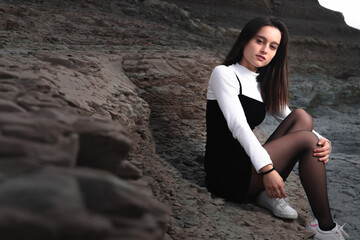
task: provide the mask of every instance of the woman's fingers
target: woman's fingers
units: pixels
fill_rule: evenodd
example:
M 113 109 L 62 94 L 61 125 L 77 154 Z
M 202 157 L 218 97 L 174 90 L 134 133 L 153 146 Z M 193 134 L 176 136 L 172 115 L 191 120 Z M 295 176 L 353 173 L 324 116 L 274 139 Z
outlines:
M 329 158 L 329 153 L 328 152 L 324 152 L 322 153 L 314 154 L 314 157 L 316 157 L 320 160 L 318 161 L 323 161 Z
M 330 152 L 330 148 L 322 147 L 320 148 L 318 148 L 314 149 L 314 156 L 328 155 Z
M 314 149 L 314 153 L 313 156 L 318 158 L 318 160 L 323 162 L 326 163 L 328 162 L 330 153 L 330 143 L 324 138 L 319 140 L 318 145 L 322 146 L 321 147 Z
M 266 192 L 269 198 L 284 198 L 286 197 L 285 188 L 285 184 L 283 181 L 282 177 L 275 171 L 272 172 L 264 176 L 264 184 Z
M 320 158 L 319 157 L 319 161 L 324 161 L 328 160 L 329 156 L 330 155 L 326 155 L 324 156 Z
M 271 190 L 267 191 L 267 194 L 269 198 L 286 198 L 286 193 L 284 188 L 280 188 L 276 190 Z
M 330 152 L 330 148 L 325 147 L 322 147 L 314 149 L 314 155 L 316 155 L 329 154 Z
M 286 198 L 287 197 L 286 194 L 285 189 L 285 185 L 284 187 L 280 189 L 280 197 L 278 198 Z
M 313 154 L 314 157 L 318 158 L 319 161 L 327 162 L 329 158 L 330 151 L 324 151 L 322 152 L 318 152 Z
M 330 150 L 330 144 L 328 140 L 324 138 L 323 138 L 319 140 L 317 144 L 319 147 L 314 150 L 317 150 L 322 151 L 326 150 Z

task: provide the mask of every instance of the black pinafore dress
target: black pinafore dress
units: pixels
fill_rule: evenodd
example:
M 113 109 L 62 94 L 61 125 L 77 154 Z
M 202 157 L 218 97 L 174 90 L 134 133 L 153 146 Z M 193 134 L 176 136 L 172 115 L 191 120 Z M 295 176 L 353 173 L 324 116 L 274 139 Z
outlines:
M 251 160 L 237 139 L 234 138 L 227 125 L 227 123 L 219 106 L 217 100 L 207 100 L 206 121 L 207 131 L 207 135 L 205 155 L 204 165 L 206 174 L 206 187 L 212 193 L 229 200 L 242 202 L 248 190 L 251 174 Z M 264 103 L 243 95 L 241 84 L 237 75 L 236 76 L 240 86 L 239 100 L 244 110 L 247 121 L 252 130 L 264 120 L 266 112 Z

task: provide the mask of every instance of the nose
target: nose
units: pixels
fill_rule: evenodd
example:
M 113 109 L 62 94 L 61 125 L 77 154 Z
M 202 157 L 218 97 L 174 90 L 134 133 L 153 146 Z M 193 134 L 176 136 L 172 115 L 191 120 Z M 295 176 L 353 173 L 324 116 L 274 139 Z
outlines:
M 268 50 L 269 47 L 265 44 L 264 44 L 261 50 L 261 51 L 263 54 L 267 54 Z

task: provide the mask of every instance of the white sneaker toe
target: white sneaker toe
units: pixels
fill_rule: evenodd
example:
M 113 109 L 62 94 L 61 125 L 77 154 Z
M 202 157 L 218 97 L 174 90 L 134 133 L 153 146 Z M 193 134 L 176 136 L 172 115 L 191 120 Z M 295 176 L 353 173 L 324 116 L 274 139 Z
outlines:
M 298 218 L 298 214 L 295 209 L 294 209 L 290 206 L 287 198 L 283 198 L 279 199 L 275 198 L 268 198 L 265 191 L 264 191 L 259 194 L 259 195 L 256 200 L 257 203 L 261 206 L 268 209 L 276 216 L 281 218 L 290 219 L 296 219 Z

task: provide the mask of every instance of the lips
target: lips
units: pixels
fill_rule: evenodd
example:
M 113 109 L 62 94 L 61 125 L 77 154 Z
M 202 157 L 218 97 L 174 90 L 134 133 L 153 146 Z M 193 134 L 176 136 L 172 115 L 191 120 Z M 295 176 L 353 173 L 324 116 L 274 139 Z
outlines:
M 256 55 L 257 59 L 261 61 L 265 61 L 266 59 L 264 56 L 260 55 Z

